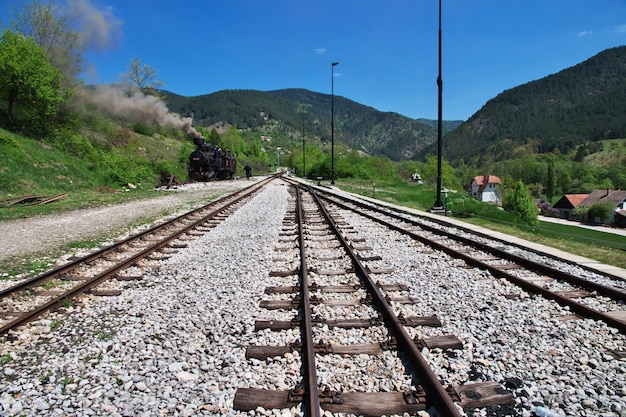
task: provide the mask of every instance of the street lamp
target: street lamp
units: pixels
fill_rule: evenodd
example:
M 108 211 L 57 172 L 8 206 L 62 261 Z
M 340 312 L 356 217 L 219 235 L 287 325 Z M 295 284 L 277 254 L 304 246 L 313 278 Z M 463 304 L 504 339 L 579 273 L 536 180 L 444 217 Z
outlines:
M 442 175 L 442 89 L 443 85 L 442 78 L 442 34 L 441 23 L 442 5 L 441 7 L 442 0 L 439 0 L 439 45 L 438 56 L 439 54 L 438 67 L 439 71 L 437 80 L 438 90 L 438 161 L 437 184 L 437 192 L 436 201 L 430 211 L 439 211 L 443 209 L 446 210 L 441 201 Z
M 281 151 L 281 147 L 277 147 L 276 149 L 277 159 L 277 173 L 280 169 L 280 159 L 279 157 L 282 152 Z
M 303 178 L 306 179 L 306 158 L 305 137 L 305 115 L 303 110 L 302 115 L 302 136 L 303 156 Z
M 331 185 L 335 184 L 334 180 L 335 176 L 334 171 L 334 67 L 339 63 L 334 61 L 331 65 Z

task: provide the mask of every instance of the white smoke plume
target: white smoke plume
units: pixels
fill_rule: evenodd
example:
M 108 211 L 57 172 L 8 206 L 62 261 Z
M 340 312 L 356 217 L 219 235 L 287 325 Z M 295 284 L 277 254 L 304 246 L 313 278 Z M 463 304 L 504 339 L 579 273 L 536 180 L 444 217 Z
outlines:
M 146 124 L 153 124 L 170 128 L 181 129 L 187 134 L 195 138 L 202 135 L 192 127 L 192 120 L 170 112 L 164 102 L 156 97 L 144 94 L 137 89 L 127 85 L 104 86 L 100 85 L 95 88 L 91 98 L 94 105 L 114 117 L 123 119 L 132 123 L 139 122 Z M 104 50 L 116 46 L 122 37 L 122 30 L 123 22 L 114 15 L 112 9 L 101 10 L 96 7 L 88 0 L 66 0 L 65 13 L 75 26 L 81 41 L 86 49 Z
M 144 94 L 140 91 L 129 86 L 117 86 L 102 85 L 95 88 L 92 99 L 93 104 L 113 117 L 120 118 L 130 122 L 141 122 L 147 124 L 153 124 L 169 128 L 180 129 L 195 139 L 203 136 L 192 126 L 192 119 L 183 117 L 178 114 L 170 112 L 163 101 L 154 96 Z
M 111 48 L 117 45 L 122 36 L 122 30 L 123 22 L 116 17 L 111 10 L 100 10 L 91 4 L 89 0 L 67 0 L 66 13 L 75 25 L 80 36 L 80 40 L 87 49 L 98 50 L 103 50 Z

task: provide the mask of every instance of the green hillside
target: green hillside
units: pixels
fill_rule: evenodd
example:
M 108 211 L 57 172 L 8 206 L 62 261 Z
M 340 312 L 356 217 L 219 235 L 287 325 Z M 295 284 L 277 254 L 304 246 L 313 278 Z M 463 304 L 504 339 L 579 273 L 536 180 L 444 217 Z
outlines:
M 188 98 L 164 91 L 169 108 L 185 117 L 193 117 L 195 125 L 210 126 L 221 122 L 241 129 L 266 133 L 267 127 L 278 122 L 279 129 L 277 133 L 290 134 L 301 137 L 304 122 L 305 135 L 327 143 L 331 138 L 331 95 L 312 92 L 304 89 L 286 89 L 265 92 L 254 90 L 225 90 L 210 94 Z M 335 126 L 335 141 L 355 150 L 361 151 L 371 155 L 381 155 L 397 161 L 408 159 L 414 154 L 435 141 L 437 136 L 436 121 L 416 120 L 391 112 L 382 112 L 340 96 L 334 96 Z M 447 122 L 445 128 L 449 130 L 458 126 L 461 122 Z
M 577 65 L 541 79 L 505 91 L 489 101 L 475 114 L 457 129 L 444 136 L 445 157 L 454 165 L 464 162 L 480 164 L 480 158 L 488 155 L 488 159 L 499 161 L 516 158 L 515 149 L 534 142 L 538 153 L 556 152 L 562 154 L 575 150 L 579 145 L 602 140 L 626 137 L 626 46 L 606 50 Z M 416 155 L 417 159 L 437 152 L 433 146 L 420 150 Z

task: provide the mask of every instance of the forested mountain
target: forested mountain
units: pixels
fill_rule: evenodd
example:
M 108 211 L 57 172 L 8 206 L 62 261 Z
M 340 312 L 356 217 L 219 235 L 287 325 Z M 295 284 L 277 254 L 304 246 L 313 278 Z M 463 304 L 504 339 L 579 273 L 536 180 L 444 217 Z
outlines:
M 531 150 L 540 153 L 554 152 L 567 153 L 582 144 L 601 140 L 626 137 L 626 46 L 606 50 L 577 65 L 541 79 L 505 91 L 489 101 L 466 122 L 443 121 L 444 157 L 454 165 L 465 162 L 478 166 L 519 157 L 519 152 Z M 166 92 L 166 101 L 170 109 L 184 116 L 192 116 L 195 124 L 206 126 L 221 122 L 243 129 L 261 130 L 269 124 L 278 125 L 285 134 L 297 137 L 302 133 L 303 117 L 307 137 L 330 140 L 331 96 L 302 89 L 286 89 L 265 92 L 254 90 L 226 90 L 202 96 L 186 97 Z M 335 140 L 352 148 L 376 155 L 384 155 L 393 160 L 416 159 L 422 161 L 426 155 L 436 155 L 437 120 L 411 119 L 395 113 L 378 111 L 340 96 L 335 96 Z
M 279 125 L 282 133 L 300 137 L 304 123 L 306 137 L 318 138 L 323 141 L 331 141 L 331 95 L 312 92 L 304 89 L 285 89 L 264 92 L 255 90 L 225 90 L 210 94 L 193 97 L 185 97 L 164 91 L 168 108 L 186 117 L 193 117 L 195 125 L 209 126 L 221 122 L 229 124 L 241 129 L 262 130 L 265 125 Z M 334 134 L 336 143 L 341 143 L 353 149 L 376 155 L 384 155 L 393 160 L 400 160 L 409 158 L 425 146 L 435 141 L 437 137 L 436 122 L 412 119 L 392 112 L 381 112 L 340 96 L 334 96 L 335 129 Z M 458 126 L 461 122 L 451 122 L 445 124 L 446 130 Z
M 457 129 L 445 135 L 443 143 L 445 158 L 455 165 L 462 161 L 484 166 L 487 162 L 516 158 L 516 149 L 532 146 L 540 153 L 556 151 L 563 153 L 569 152 L 580 144 L 601 140 L 626 137 L 626 46 L 606 50 L 577 65 L 536 81 L 531 82 L 503 92 L 488 102 L 466 122 Z M 436 154 L 436 147 L 422 148 L 416 155 L 418 159 L 430 154 Z

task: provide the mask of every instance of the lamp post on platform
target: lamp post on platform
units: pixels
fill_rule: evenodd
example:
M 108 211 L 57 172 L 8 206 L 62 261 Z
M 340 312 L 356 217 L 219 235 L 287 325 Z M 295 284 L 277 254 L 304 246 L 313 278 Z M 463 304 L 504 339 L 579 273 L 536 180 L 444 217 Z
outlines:
M 334 61 L 331 65 L 331 185 L 335 184 L 334 177 L 335 179 L 334 168 L 334 67 L 339 63 Z
M 305 115 L 303 110 L 302 115 L 302 136 L 303 156 L 303 173 L 302 177 L 306 179 L 306 157 L 305 136 Z
M 281 146 L 276 148 L 277 161 L 276 166 L 277 164 L 277 173 L 280 169 L 280 155 L 283 154 Z
M 436 201 L 430 211 L 437 211 L 446 210 L 441 201 L 442 179 L 442 90 L 443 86 L 442 77 L 442 30 L 441 26 L 442 4 L 441 6 L 442 0 L 439 0 L 439 32 L 438 37 L 439 41 L 438 58 L 438 76 L 437 80 L 438 90 L 438 151 L 437 192 Z

